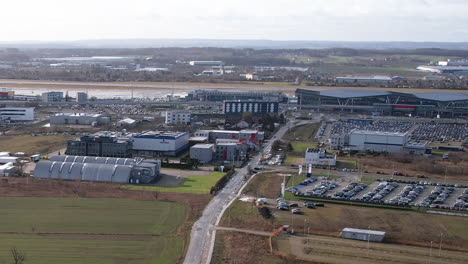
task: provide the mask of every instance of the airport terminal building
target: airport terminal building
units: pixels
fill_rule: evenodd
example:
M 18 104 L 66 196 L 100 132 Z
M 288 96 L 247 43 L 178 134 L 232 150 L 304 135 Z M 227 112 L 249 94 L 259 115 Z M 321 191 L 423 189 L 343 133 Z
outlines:
M 329 111 L 359 113 L 371 113 L 375 115 L 388 115 L 401 116 L 406 115 L 426 117 L 446 117 L 451 118 L 468 116 L 468 93 L 456 92 L 457 93 L 445 92 L 399 92 L 380 90 L 337 89 L 333 90 L 319 90 L 297 89 L 295 93 L 298 100 L 299 107 L 303 109 L 312 109 L 320 112 Z

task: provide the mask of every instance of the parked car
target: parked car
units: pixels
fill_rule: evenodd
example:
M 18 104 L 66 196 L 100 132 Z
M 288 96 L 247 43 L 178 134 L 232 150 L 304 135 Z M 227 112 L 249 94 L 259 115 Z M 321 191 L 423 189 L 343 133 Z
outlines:
M 294 208 L 296 209 L 292 209 L 291 212 L 294 214 L 302 214 L 302 211 L 298 208 Z

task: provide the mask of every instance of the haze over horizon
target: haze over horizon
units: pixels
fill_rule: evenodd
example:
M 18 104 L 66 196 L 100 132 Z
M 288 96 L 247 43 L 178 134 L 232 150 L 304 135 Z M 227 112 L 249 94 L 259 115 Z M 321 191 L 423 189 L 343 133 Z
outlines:
M 219 39 L 260 40 L 351 41 L 403 41 L 426 42 L 468 42 L 468 15 L 468 0 L 382 0 L 378 1 L 366 0 L 320 0 L 312 1 L 302 0 L 290 1 L 280 0 L 272 1 L 260 0 L 252 1 L 242 0 L 231 2 L 209 0 L 201 1 L 165 1 L 137 0 L 130 2 L 121 0 L 83 1 L 73 2 L 54 0 L 33 1 L 19 0 L 2 3 L 0 42 L 37 41 L 41 42 L 107 39 Z

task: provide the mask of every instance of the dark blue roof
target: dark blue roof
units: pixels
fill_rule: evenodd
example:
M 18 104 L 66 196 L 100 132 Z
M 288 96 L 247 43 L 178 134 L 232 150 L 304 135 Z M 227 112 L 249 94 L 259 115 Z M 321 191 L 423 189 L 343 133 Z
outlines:
M 339 89 L 337 90 L 324 90 L 319 92 L 321 96 L 325 96 L 343 98 L 349 98 L 364 97 L 383 96 L 388 95 L 391 93 L 387 91 L 371 90 L 343 89 Z

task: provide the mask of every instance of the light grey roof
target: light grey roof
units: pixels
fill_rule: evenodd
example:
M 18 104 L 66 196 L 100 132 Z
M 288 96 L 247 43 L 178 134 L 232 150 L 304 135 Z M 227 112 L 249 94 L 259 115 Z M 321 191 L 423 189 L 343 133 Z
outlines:
M 106 164 L 117 165 L 129 165 L 137 163 L 134 159 L 130 158 L 122 158 L 102 157 L 80 156 L 74 156 L 58 155 L 56 156 L 51 156 L 48 160 L 55 161 L 65 162 L 86 163 Z
M 468 93 L 464 93 L 460 92 L 459 93 L 439 92 L 416 92 L 412 94 L 419 98 L 424 99 L 438 101 L 468 101 Z
M 397 132 L 379 131 L 375 131 L 363 130 L 355 129 L 351 131 L 351 134 L 371 135 L 388 136 L 404 136 L 408 134 L 408 132 Z
M 214 144 L 197 144 L 193 146 L 190 148 L 197 149 L 208 149 L 213 148 Z
M 338 89 L 336 90 L 325 90 L 319 91 L 319 92 L 321 96 L 325 96 L 341 98 L 351 98 L 362 97 L 383 96 L 388 95 L 391 93 L 387 91 L 369 90 L 345 89 Z
M 85 163 L 65 162 L 55 161 L 44 161 L 39 162 L 36 166 L 34 173 L 34 177 L 39 178 L 77 180 L 111 182 L 120 183 L 128 183 L 131 175 L 131 167 L 126 165 L 115 165 L 107 164 Z
M 362 229 L 349 228 L 345 228 L 341 231 L 345 232 L 349 232 L 358 233 L 374 235 L 379 235 L 384 236 L 385 234 L 385 232 L 381 231 L 370 230 Z

